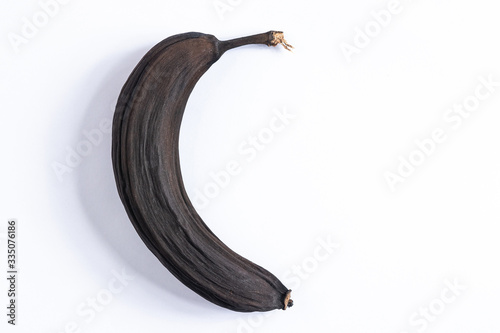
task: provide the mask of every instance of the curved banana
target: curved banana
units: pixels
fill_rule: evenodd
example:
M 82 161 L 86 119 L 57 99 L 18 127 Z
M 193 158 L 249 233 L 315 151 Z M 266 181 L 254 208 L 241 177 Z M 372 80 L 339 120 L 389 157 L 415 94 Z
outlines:
M 204 298 L 218 305 L 236 311 L 246 312 L 285 309 L 293 304 L 289 290 L 270 272 L 235 253 L 213 234 L 197 213 L 187 195 L 182 180 L 178 148 L 180 126 L 184 110 L 190 94 L 200 77 L 229 49 L 249 44 L 283 45 L 288 50 L 291 46 L 284 40 L 282 32 L 271 32 L 221 42 L 212 35 L 191 32 L 170 37 L 160 42 L 147 53 L 134 69 L 121 91 L 114 116 L 112 135 L 112 158 L 115 177 L 119 195 L 136 230 L 147 246 L 167 269 L 183 283 Z

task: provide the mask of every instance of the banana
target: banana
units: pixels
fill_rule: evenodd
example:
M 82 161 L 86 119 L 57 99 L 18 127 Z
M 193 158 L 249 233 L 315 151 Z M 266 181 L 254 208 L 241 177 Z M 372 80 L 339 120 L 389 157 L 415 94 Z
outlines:
M 230 310 L 245 312 L 285 309 L 293 305 L 289 290 L 271 273 L 231 250 L 208 228 L 194 208 L 184 188 L 181 172 L 178 147 L 180 126 L 187 101 L 197 81 L 225 52 L 233 48 L 249 44 L 282 45 L 288 50 L 293 47 L 285 41 L 282 32 L 271 31 L 266 33 L 224 41 L 220 41 L 212 35 L 192 32 L 172 36 L 155 45 L 139 62 L 124 85 L 119 96 L 112 124 L 112 157 L 114 174 L 119 195 L 130 219 L 137 232 L 147 246 L 165 267 L 182 283 L 207 300 Z

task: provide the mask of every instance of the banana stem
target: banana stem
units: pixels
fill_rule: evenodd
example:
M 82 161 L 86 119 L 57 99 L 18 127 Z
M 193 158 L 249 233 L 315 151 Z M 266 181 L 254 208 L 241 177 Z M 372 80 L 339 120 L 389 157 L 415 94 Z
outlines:
M 288 44 L 284 38 L 283 32 L 275 31 L 269 31 L 269 32 L 248 36 L 225 41 L 221 41 L 219 45 L 219 50 L 222 54 L 227 50 L 246 45 L 255 44 L 264 44 L 270 46 L 275 46 L 279 44 L 283 45 L 286 50 L 290 51 L 293 47 L 292 45 Z

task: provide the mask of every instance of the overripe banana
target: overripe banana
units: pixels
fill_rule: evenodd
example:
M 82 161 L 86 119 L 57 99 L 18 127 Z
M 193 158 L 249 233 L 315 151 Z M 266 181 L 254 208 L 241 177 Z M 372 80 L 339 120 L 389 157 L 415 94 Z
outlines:
M 184 187 L 181 174 L 178 146 L 181 121 L 189 95 L 199 79 L 227 50 L 249 44 L 283 45 L 288 50 L 291 46 L 284 40 L 282 32 L 270 32 L 221 42 L 212 35 L 191 32 L 170 37 L 157 44 L 139 62 L 126 82 L 119 96 L 113 120 L 112 139 L 112 157 L 114 173 L 119 194 L 129 217 L 139 235 L 147 246 L 167 269 L 184 284 L 209 301 L 232 310 L 244 312 L 284 309 L 291 306 L 290 291 L 270 272 L 235 253 L 213 234 L 197 213 L 189 199 Z

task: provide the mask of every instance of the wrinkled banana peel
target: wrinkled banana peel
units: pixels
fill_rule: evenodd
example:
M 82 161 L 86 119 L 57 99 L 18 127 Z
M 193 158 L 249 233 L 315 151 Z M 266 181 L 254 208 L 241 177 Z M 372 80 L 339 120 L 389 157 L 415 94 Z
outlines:
M 282 32 L 271 32 L 221 42 L 212 35 L 192 32 L 169 37 L 156 45 L 140 60 L 123 87 L 119 96 L 113 120 L 112 135 L 112 162 L 118 192 L 130 220 L 144 243 L 166 268 L 185 285 L 210 302 L 231 310 L 245 312 L 285 309 L 293 305 L 290 295 L 291 291 L 273 274 L 231 250 L 208 228 L 194 208 L 186 192 L 182 179 L 179 157 L 179 135 L 181 122 L 188 98 L 199 79 L 227 50 L 248 44 L 283 45 L 288 51 L 293 47 L 285 41 Z

